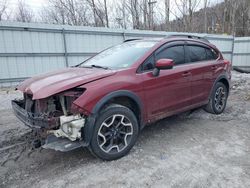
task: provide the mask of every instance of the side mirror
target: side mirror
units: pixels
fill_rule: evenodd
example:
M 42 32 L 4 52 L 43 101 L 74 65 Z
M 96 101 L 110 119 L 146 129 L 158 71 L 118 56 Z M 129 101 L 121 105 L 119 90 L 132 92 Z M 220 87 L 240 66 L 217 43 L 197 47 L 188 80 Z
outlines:
M 156 76 L 158 76 L 161 69 L 164 70 L 168 69 L 172 69 L 174 65 L 174 61 L 171 59 L 160 59 L 156 62 L 155 67 L 153 71 L 153 75 Z

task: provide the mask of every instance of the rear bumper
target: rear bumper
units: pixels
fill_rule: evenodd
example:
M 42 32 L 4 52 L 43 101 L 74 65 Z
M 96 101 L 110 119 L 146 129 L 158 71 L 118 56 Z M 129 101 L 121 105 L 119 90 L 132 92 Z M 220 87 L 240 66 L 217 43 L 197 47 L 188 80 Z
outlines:
M 22 121 L 25 125 L 31 128 L 45 128 L 50 129 L 51 127 L 55 127 L 58 123 L 59 119 L 54 117 L 50 118 L 46 118 L 41 116 L 41 115 L 29 112 L 25 110 L 22 106 L 22 101 L 16 100 L 12 100 L 11 102 L 14 113 L 18 119 Z

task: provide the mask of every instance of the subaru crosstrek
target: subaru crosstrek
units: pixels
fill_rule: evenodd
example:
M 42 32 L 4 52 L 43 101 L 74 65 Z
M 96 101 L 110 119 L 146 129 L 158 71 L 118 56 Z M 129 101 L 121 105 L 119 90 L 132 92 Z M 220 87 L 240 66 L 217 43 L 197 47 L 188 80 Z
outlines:
M 225 59 L 217 48 L 206 40 L 198 37 L 170 36 L 162 39 L 147 39 L 131 40 L 105 50 L 75 67 L 68 68 L 40 75 L 26 80 L 17 87 L 23 94 L 23 98 L 12 101 L 14 113 L 23 123 L 32 128 L 36 138 L 33 142 L 33 147 L 40 147 L 62 151 L 67 151 L 81 147 L 88 147 L 92 154 L 104 160 L 114 160 L 126 155 L 134 145 L 139 134 L 145 125 L 151 124 L 163 118 L 179 113 L 197 108 L 202 107 L 208 112 L 219 115 L 225 109 L 230 87 L 231 72 L 231 63 Z

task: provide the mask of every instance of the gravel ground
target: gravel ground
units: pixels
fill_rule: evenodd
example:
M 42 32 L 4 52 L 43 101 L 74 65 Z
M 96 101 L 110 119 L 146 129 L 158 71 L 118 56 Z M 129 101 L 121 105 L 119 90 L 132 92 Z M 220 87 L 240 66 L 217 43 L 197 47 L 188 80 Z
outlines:
M 250 74 L 241 74 L 234 72 L 232 89 L 225 112 L 220 115 L 215 115 L 209 114 L 200 109 L 193 112 L 188 112 L 162 120 L 157 123 L 147 127 L 143 130 L 136 145 L 126 157 L 115 161 L 107 162 L 102 161 L 91 156 L 89 152 L 85 149 L 78 149 L 74 151 L 63 153 L 50 150 L 31 150 L 29 143 L 31 135 L 29 130 L 15 118 L 10 108 L 10 100 L 21 95 L 17 92 L 4 90 L 0 92 L 0 123 L 1 127 L 0 134 L 0 187 L 250 187 L 250 78 Z

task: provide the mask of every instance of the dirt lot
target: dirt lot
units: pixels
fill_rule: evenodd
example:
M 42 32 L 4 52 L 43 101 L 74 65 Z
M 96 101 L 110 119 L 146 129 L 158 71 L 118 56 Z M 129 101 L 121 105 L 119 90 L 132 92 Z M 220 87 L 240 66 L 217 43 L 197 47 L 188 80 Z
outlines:
M 139 138 L 137 143 L 128 156 L 116 161 L 108 162 L 104 162 L 91 156 L 87 150 L 83 149 L 79 149 L 71 152 L 64 153 L 48 150 L 30 150 L 29 144 L 30 138 L 30 131 L 14 117 L 10 108 L 10 99 L 15 98 L 19 94 L 13 91 L 0 91 L 0 98 L 0 187 L 250 187 L 250 79 L 250 75 L 235 73 L 234 71 L 232 89 L 228 104 L 224 114 L 218 116 L 209 114 L 200 109 L 190 113 L 184 113 L 161 121 L 144 129 Z

